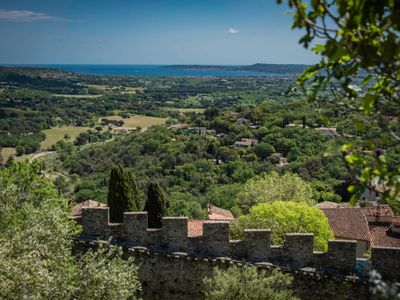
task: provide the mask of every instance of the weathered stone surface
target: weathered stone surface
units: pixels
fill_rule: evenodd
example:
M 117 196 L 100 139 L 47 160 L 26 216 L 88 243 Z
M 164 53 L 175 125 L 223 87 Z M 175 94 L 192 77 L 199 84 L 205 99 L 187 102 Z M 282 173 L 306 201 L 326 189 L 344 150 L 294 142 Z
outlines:
M 125 247 L 125 256 L 135 256 L 135 261 L 139 268 L 139 279 L 142 284 L 143 290 L 143 298 L 146 300 L 160 299 L 169 300 L 204 299 L 204 291 L 203 278 L 212 276 L 214 267 L 225 269 L 232 265 L 243 266 L 248 264 L 224 258 L 212 259 L 199 259 L 180 252 L 170 254 L 149 252 L 146 248 L 140 247 L 133 247 L 129 249 Z M 278 268 L 283 272 L 288 272 L 295 278 L 292 287 L 294 291 L 300 299 L 318 300 L 357 299 L 363 300 L 370 299 L 367 283 L 357 278 L 330 276 L 316 273 L 312 271 L 295 270 L 288 268 Z M 278 266 L 268 263 L 257 263 L 256 266 L 261 270 L 266 270 L 267 274 Z M 89 247 L 89 243 L 82 242 L 78 244 L 82 252 Z
M 372 247 L 372 269 L 374 269 L 387 278 L 393 280 L 400 281 L 400 248 L 378 247 Z
M 252 263 L 258 263 L 265 262 L 287 267 L 294 270 L 307 267 L 312 268 L 321 273 L 341 275 L 354 275 L 356 270 L 356 241 L 344 240 L 329 241 L 327 253 L 313 253 L 313 235 L 308 233 L 291 233 L 286 235 L 284 245 L 280 246 L 271 245 L 271 230 L 245 230 L 243 241 L 229 241 L 229 222 L 217 221 L 205 221 L 203 227 L 203 236 L 188 237 L 188 219 L 181 217 L 171 217 L 163 218 L 163 227 L 159 229 L 148 229 L 147 212 L 140 212 L 124 213 L 124 222 L 120 224 L 109 224 L 108 208 L 98 207 L 95 208 L 84 208 L 82 212 L 82 222 L 85 238 L 95 240 L 99 238 L 106 240 L 113 237 L 121 241 L 126 245 L 146 247 L 151 250 L 163 253 L 181 252 L 201 258 L 210 258 L 227 257 Z M 372 252 L 372 267 L 380 272 L 384 278 L 400 280 L 400 249 L 375 247 Z

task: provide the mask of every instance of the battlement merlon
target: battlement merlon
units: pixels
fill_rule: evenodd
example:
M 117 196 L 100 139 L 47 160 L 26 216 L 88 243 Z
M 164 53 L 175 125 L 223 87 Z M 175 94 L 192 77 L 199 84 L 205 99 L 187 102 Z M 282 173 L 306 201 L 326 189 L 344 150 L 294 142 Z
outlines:
M 229 239 L 229 222 L 221 221 L 204 221 L 203 226 L 203 236 L 188 237 L 188 217 L 167 217 L 163 218 L 161 230 L 148 228 L 147 212 L 124 212 L 123 224 L 114 224 L 109 222 L 109 207 L 99 207 L 91 208 L 87 207 L 82 209 L 82 223 L 85 236 L 91 239 L 102 239 L 107 240 L 112 237 L 125 241 L 128 245 L 141 246 L 165 252 L 185 252 L 191 256 L 212 257 L 229 257 L 254 263 L 263 262 L 271 262 L 275 264 L 297 268 L 310 267 L 324 272 L 344 274 L 354 274 L 356 266 L 356 241 L 346 240 L 333 240 L 328 242 L 328 251 L 324 253 L 313 252 L 314 237 L 312 233 L 286 233 L 284 245 L 279 246 L 271 245 L 271 231 L 267 229 L 245 229 L 243 240 L 233 241 Z M 382 277 L 400 280 L 400 248 L 372 247 L 372 266 L 382 273 Z

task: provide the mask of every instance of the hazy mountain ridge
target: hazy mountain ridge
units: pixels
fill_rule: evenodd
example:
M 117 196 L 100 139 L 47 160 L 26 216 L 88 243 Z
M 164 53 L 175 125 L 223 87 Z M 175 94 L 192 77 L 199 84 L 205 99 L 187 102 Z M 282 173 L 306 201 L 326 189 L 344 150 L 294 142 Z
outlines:
M 243 71 L 264 72 L 282 74 L 299 74 L 303 72 L 307 65 L 297 64 L 271 64 L 258 63 L 251 65 L 238 66 L 218 65 L 169 65 L 164 67 L 170 68 L 187 69 L 201 69 L 205 70 L 212 69 L 222 70 L 237 71 Z

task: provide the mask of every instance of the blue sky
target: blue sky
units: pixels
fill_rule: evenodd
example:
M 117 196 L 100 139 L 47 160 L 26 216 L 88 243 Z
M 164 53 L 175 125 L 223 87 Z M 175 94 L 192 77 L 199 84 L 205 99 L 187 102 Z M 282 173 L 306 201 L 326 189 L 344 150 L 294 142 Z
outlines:
M 275 0 L 110 0 L 0 0 L 0 63 L 43 64 L 224 64 L 281 63 L 313 63 L 318 59 L 308 51 L 297 44 L 302 32 L 290 30 L 291 16 L 286 14 L 287 6 L 276 4 Z

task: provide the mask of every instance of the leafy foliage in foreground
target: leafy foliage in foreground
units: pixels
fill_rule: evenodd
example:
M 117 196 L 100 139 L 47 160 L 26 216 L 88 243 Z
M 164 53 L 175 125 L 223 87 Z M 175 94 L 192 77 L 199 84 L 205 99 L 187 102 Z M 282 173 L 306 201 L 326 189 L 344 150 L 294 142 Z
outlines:
M 369 282 L 370 287 L 370 291 L 375 299 L 385 300 L 388 299 L 395 300 L 399 300 L 400 298 L 400 288 L 399 284 L 400 283 L 383 281 L 382 277 L 379 273 L 374 270 L 373 269 L 370 273 Z
M 253 206 L 249 214 L 240 217 L 237 224 L 233 224 L 231 228 L 232 235 L 236 238 L 241 237 L 244 229 L 271 229 L 272 233 L 272 244 L 282 245 L 284 241 L 285 233 L 314 233 L 314 249 L 320 251 L 326 251 L 328 247 L 328 240 L 334 238 L 327 219 L 321 210 L 314 207 L 310 207 L 304 203 L 299 203 L 288 201 L 278 201 L 270 203 L 263 203 Z
M 264 270 L 260 271 L 259 272 L 255 266 L 244 266 L 240 268 L 236 266 L 232 266 L 226 270 L 215 268 L 213 273 L 213 277 L 204 279 L 204 283 L 206 292 L 206 299 L 211 300 L 232 300 L 236 299 L 263 300 L 293 300 L 298 299 L 290 289 L 293 279 L 290 275 L 285 274 L 273 269 L 270 275 Z
M 400 212 L 400 168 L 397 160 L 395 166 L 389 163 L 382 148 L 391 144 L 400 142 L 400 129 L 397 124 L 400 111 L 399 95 L 400 91 L 400 6 L 398 1 L 390 0 L 369 1 L 361 0 L 348 1 L 344 0 L 316 0 L 311 2 L 299 0 L 287 0 L 288 4 L 294 11 L 294 15 L 292 28 L 304 29 L 306 33 L 298 42 L 308 49 L 316 39 L 319 43 L 311 50 L 320 56 L 320 62 L 308 68 L 296 81 L 307 90 L 309 98 L 320 102 L 335 101 L 342 105 L 342 110 L 360 111 L 367 116 L 373 116 L 385 134 L 377 136 L 378 142 L 368 138 L 362 146 L 353 143 L 343 146 L 349 168 L 357 177 L 359 184 L 352 185 L 349 190 L 355 194 L 353 201 L 367 188 L 375 190 L 380 186 L 385 186 L 384 198 L 396 211 Z M 326 97 L 325 89 L 331 90 L 332 97 Z M 278 4 L 284 0 L 277 0 Z
M 40 175 L 40 165 L 24 163 L 0 171 L 0 298 L 7 299 L 86 299 L 90 298 L 101 299 L 122 299 L 135 296 L 141 288 L 137 278 L 137 268 L 134 263 L 133 259 L 122 260 L 120 248 L 102 249 L 85 253 L 76 257 L 72 255 L 72 237 L 79 232 L 79 228 L 73 222 L 68 220 L 65 202 L 58 198 L 56 192 L 49 181 Z

